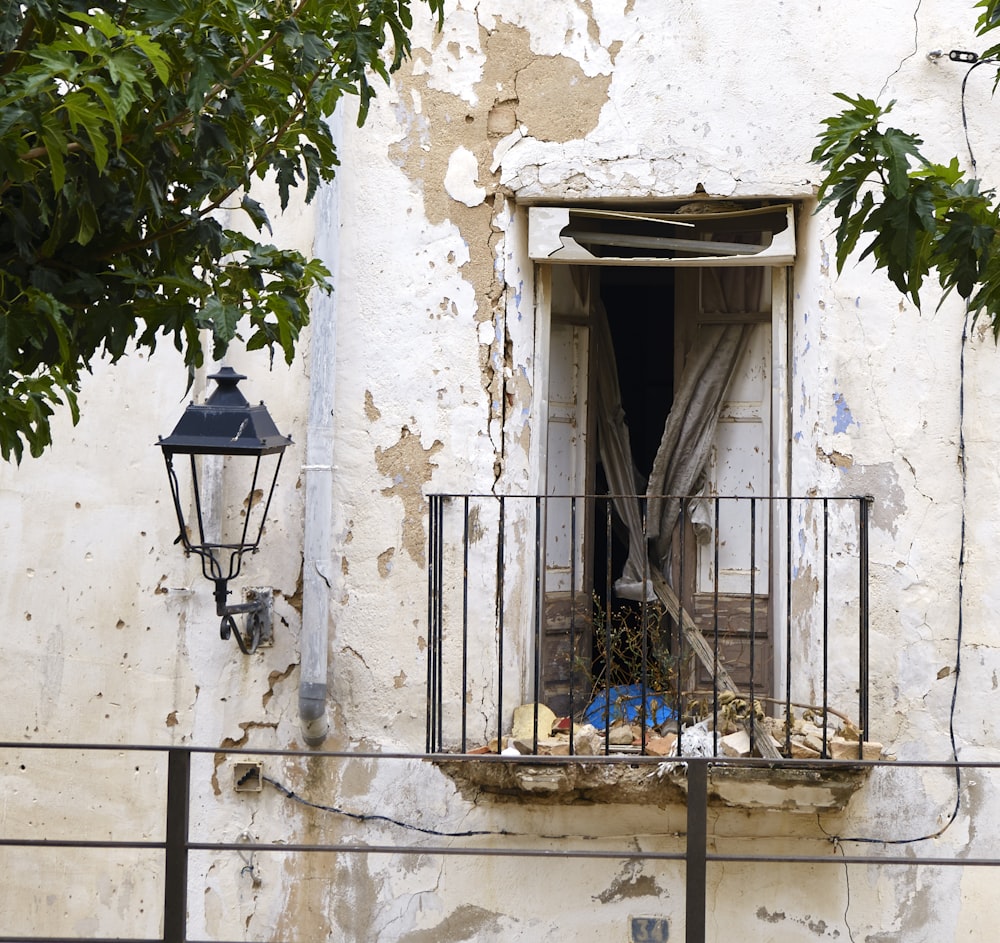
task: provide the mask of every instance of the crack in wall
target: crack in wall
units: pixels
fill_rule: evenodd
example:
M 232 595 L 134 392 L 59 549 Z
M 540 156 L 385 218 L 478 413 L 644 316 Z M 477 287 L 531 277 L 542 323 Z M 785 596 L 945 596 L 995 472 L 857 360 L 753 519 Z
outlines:
M 446 77 L 435 75 L 427 57 L 417 48 L 411 67 L 394 77 L 399 91 L 395 111 L 404 138 L 390 149 L 390 157 L 423 193 L 425 215 L 431 223 L 449 222 L 457 228 L 468 250 L 468 261 L 459 266 L 475 294 L 474 320 L 479 326 L 481 384 L 487 398 L 487 431 L 496 458 L 493 465 L 494 488 L 504 472 L 506 430 L 518 396 L 531 394 L 510 383 L 513 367 L 512 346 L 505 321 L 508 287 L 496 248 L 505 237 L 497 216 L 505 210 L 500 184 L 500 158 L 495 156 L 501 140 L 523 127 L 537 140 L 563 142 L 582 139 L 596 127 L 610 87 L 611 73 L 588 76 L 576 60 L 563 55 L 544 55 L 533 52 L 531 31 L 495 17 L 485 25 L 475 8 L 472 21 L 456 19 L 452 30 L 434 36 L 429 53 L 436 59 L 454 63 Z M 599 47 L 599 30 L 588 0 L 579 7 L 587 16 L 584 34 Z M 461 75 L 463 65 L 481 68 L 467 89 L 451 77 Z M 485 326 L 493 328 L 487 338 Z

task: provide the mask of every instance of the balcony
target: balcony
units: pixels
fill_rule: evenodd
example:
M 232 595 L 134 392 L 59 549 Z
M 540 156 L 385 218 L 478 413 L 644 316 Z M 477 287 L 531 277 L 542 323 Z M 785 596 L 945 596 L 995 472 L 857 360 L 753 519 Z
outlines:
M 477 753 L 487 760 L 476 784 L 500 792 L 545 792 L 592 799 L 608 791 L 628 795 L 627 773 L 613 765 L 640 756 L 660 756 L 659 777 L 683 792 L 684 756 L 757 757 L 783 766 L 797 783 L 827 760 L 878 759 L 870 742 L 868 696 L 868 497 L 679 497 L 670 545 L 654 566 L 652 543 L 631 537 L 622 524 L 620 496 L 438 495 L 429 500 L 428 649 L 426 749 L 431 755 Z M 647 509 L 645 496 L 625 496 L 639 506 L 644 539 Z

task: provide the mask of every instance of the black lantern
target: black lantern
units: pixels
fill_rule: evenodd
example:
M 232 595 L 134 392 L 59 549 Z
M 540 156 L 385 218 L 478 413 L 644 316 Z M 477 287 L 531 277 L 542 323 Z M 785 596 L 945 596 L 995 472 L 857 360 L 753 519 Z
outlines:
M 211 378 L 218 386 L 203 405 L 189 404 L 171 435 L 160 439 L 181 534 L 175 542 L 183 543 L 186 552 L 200 556 L 203 575 L 214 583 L 217 614 L 222 617 L 220 632 L 224 640 L 233 634 L 242 652 L 249 655 L 264 637 L 270 637 L 270 599 L 261 594 L 241 604 L 227 605 L 228 583 L 240 573 L 244 553 L 256 553 L 263 531 L 284 449 L 291 443 L 290 437 L 281 436 L 263 403 L 252 407 L 236 387 L 245 376 L 223 366 Z M 214 504 L 205 492 L 210 456 L 218 456 L 219 480 L 241 481 L 242 506 L 223 507 L 220 522 L 205 521 L 206 508 Z M 176 454 L 190 456 L 190 481 L 197 520 L 191 527 L 185 522 L 184 507 L 186 500 L 173 459 Z M 246 637 L 235 624 L 234 615 L 246 614 Z

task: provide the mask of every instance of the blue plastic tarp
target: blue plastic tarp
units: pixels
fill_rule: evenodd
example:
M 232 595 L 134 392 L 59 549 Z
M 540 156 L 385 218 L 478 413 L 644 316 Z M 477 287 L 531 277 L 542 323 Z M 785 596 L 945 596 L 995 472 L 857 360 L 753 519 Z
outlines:
M 596 696 L 587 707 L 584 714 L 584 722 L 603 730 L 617 722 L 638 723 L 641 708 L 643 703 L 642 686 L 638 684 L 613 686 Z M 645 724 L 649 727 L 657 727 L 677 717 L 675 712 L 670 708 L 661 694 L 646 692 Z

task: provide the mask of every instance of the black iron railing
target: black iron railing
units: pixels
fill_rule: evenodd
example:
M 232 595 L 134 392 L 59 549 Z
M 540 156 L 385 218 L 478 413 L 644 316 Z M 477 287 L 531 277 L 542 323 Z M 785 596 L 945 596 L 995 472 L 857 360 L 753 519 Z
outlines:
M 621 496 L 515 496 L 439 494 L 429 497 L 427 753 L 503 750 L 512 732 L 512 711 L 521 704 L 535 705 L 533 730 L 515 748 L 544 753 L 550 733 L 543 704 L 571 731 L 588 723 L 604 735 L 604 752 L 612 752 L 612 731 L 619 722 L 630 722 L 637 734 L 631 750 L 645 753 L 650 741 L 672 733 L 678 754 L 708 730 L 714 756 L 727 729 L 746 727 L 751 755 L 829 758 L 832 735 L 838 725 L 861 748 L 869 733 L 868 572 L 869 497 L 679 498 L 676 523 L 666 540 L 647 534 L 645 498 L 638 497 L 643 534 L 629 536 L 620 517 Z M 806 723 L 815 728 L 808 750 L 795 735 Z M 577 751 L 576 736 L 570 735 L 567 752 Z
M 959 798 L 963 773 L 976 772 L 984 788 L 994 788 L 1000 775 L 1000 763 L 944 761 L 822 761 L 823 768 L 866 769 L 886 779 L 871 797 L 868 819 L 890 830 L 831 842 L 827 833 L 822 853 L 812 842 L 806 855 L 787 849 L 775 854 L 770 845 L 758 843 L 742 854 L 716 848 L 708 812 L 708 780 L 716 774 L 768 765 L 765 760 L 697 757 L 686 760 L 686 825 L 681 834 L 657 847 L 638 847 L 632 840 L 607 845 L 571 835 L 537 836 L 508 830 L 504 813 L 498 820 L 488 806 L 476 807 L 483 827 L 463 833 L 466 838 L 420 826 L 418 839 L 404 837 L 413 826 L 395 818 L 335 807 L 343 798 L 314 790 L 306 800 L 264 774 L 263 778 L 282 795 L 310 807 L 303 814 L 348 816 L 365 831 L 337 843 L 297 841 L 297 830 L 278 841 L 228 841 L 189 834 L 193 757 L 225 757 L 259 761 L 265 770 L 280 767 L 287 776 L 297 764 L 329 763 L 341 772 L 312 778 L 313 783 L 340 783 L 345 765 L 437 763 L 444 757 L 391 753 L 216 748 L 212 747 L 0 742 L 0 759 L 31 752 L 66 756 L 66 771 L 78 770 L 78 755 L 119 754 L 120 769 L 107 768 L 89 788 L 101 796 L 101 808 L 128 821 L 139 798 L 119 786 L 123 778 L 131 778 L 136 752 L 165 758 L 141 802 L 164 810 L 163 839 L 98 840 L 66 837 L 16 818 L 9 807 L 0 832 L 0 849 L 35 849 L 63 861 L 86 849 L 152 850 L 162 856 L 157 875 L 163 889 L 158 932 L 142 937 L 95 933 L 57 935 L 17 923 L 14 901 L 5 901 L 0 943 L 92 940 L 176 943 L 196 943 L 188 934 L 187 910 L 191 895 L 204 895 L 204 878 L 187 868 L 191 853 L 227 854 L 242 866 L 248 853 L 296 858 L 302 855 L 462 857 L 477 863 L 504 858 L 657 862 L 662 867 L 681 867 L 686 896 L 685 919 L 671 917 L 670 939 L 706 943 L 706 910 L 717 895 L 726 900 L 725 881 L 707 881 L 706 866 L 726 862 L 766 865 L 862 865 L 878 867 L 1000 867 L 1000 855 L 989 829 L 981 829 L 974 847 L 962 841 L 959 855 L 932 855 L 943 846 L 932 842 L 951 824 L 932 823 L 933 833 L 898 836 L 894 806 L 916 773 L 955 777 Z M 51 881 L 38 884 L 37 899 L 85 893 L 87 889 L 65 885 L 60 868 L 52 868 Z M 484 762 L 542 765 L 559 762 L 553 757 L 492 757 Z M 67 828 L 87 826 L 93 814 L 82 809 L 67 822 Z M 619 762 L 615 757 L 591 756 L 578 758 L 577 763 L 600 765 Z M 638 756 L 629 763 L 655 771 L 658 758 Z M 110 854 L 102 866 L 110 881 L 116 872 Z M 273 943 L 292 943 L 266 932 L 258 938 Z M 449 761 L 480 764 L 483 758 L 462 756 Z M 875 910 L 867 917 L 877 925 L 879 913 Z M 802 765 L 815 768 L 822 764 L 806 760 Z M 906 849 L 893 853 L 893 846 L 903 844 Z

